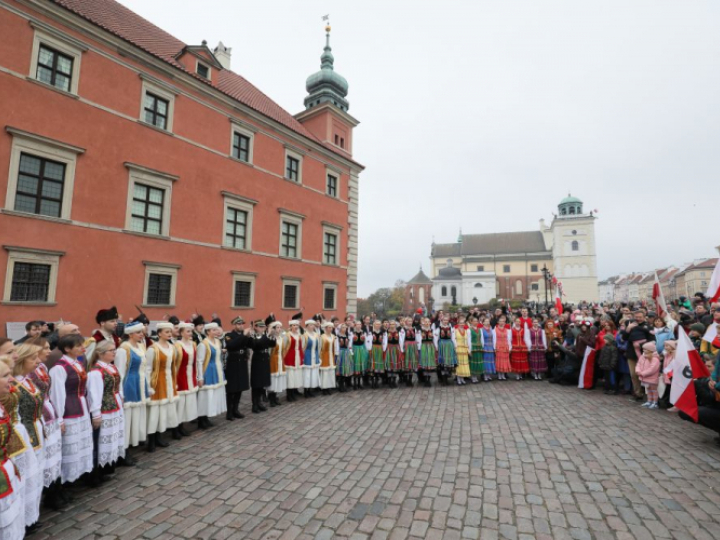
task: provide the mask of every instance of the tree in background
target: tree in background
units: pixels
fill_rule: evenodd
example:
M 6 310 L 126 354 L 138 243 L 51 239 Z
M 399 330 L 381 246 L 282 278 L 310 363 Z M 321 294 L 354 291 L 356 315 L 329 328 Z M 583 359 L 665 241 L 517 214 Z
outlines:
M 357 302 L 358 310 L 357 316 L 361 317 L 375 313 L 378 318 L 394 318 L 400 314 L 403 306 L 406 283 L 402 280 L 397 280 L 393 288 L 380 288 L 364 299 L 358 298 Z

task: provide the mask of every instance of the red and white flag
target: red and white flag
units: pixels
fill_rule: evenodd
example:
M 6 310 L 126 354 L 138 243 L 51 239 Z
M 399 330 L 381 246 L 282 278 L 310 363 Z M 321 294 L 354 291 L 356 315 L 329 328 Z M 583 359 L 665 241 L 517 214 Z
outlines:
M 656 271 L 654 276 L 655 280 L 653 286 L 652 297 L 655 302 L 656 308 L 657 316 L 663 319 L 665 319 L 668 313 L 666 304 L 657 273 Z
M 557 282 L 555 290 L 555 306 L 559 316 L 563 314 L 562 295 L 561 283 Z
M 593 387 L 593 383 L 595 364 L 596 350 L 589 347 L 586 348 L 580 372 L 578 388 L 583 389 L 589 389 Z
M 676 355 L 672 367 L 673 376 L 671 389 L 670 402 L 677 408 L 698 422 L 698 407 L 694 379 L 711 376 L 709 372 L 682 326 L 678 326 L 679 334 Z
M 709 299 L 710 302 L 718 302 L 720 299 L 720 258 L 719 258 L 710 280 L 707 292 L 705 296 Z

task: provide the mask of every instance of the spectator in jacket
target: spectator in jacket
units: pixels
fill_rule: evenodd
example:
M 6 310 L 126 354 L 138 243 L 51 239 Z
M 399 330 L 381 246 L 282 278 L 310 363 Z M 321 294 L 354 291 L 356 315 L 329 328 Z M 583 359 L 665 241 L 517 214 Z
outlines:
M 715 357 L 720 351 L 720 303 L 714 303 L 711 308 L 711 313 L 712 319 L 710 323 L 714 328 L 714 333 L 712 327 L 708 327 L 710 336 L 705 340 L 705 334 L 703 334 L 703 339 L 701 343 L 700 352 L 702 356 L 706 356 Z
M 662 355 L 664 351 L 664 343 L 668 340 L 674 339 L 674 335 L 665 322 L 661 317 L 657 317 L 654 322 L 654 327 L 653 331 L 657 347 L 658 354 Z
M 649 341 L 654 341 L 655 337 L 647 323 L 645 313 L 639 310 L 634 313 L 632 321 L 628 323 L 624 331 L 621 332 L 622 338 L 628 343 L 626 353 L 633 389 L 634 396 L 637 401 L 642 401 L 643 397 L 643 388 L 637 375 L 636 368 L 639 359 L 642 355 L 641 350 L 643 344 Z
M 650 409 L 658 409 L 658 390 L 660 366 L 660 360 L 655 342 L 646 342 L 642 348 L 643 353 L 636 366 L 636 372 L 647 393 L 647 402 L 641 406 Z
M 33 339 L 41 336 L 42 327 L 45 323 L 42 321 L 31 321 L 26 324 L 25 327 L 26 334 L 14 342 L 14 345 L 20 345 L 29 339 Z
M 598 367 L 604 372 L 604 381 L 605 394 L 616 394 L 617 390 L 615 378 L 613 376 L 618 364 L 618 350 L 614 335 L 610 331 L 603 336 L 604 343 L 599 355 Z

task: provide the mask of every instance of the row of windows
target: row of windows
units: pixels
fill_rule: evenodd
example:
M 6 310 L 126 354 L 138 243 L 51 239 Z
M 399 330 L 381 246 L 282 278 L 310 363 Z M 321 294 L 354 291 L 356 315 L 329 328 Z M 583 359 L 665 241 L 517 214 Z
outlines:
M 522 294 L 523 285 L 521 280 L 516 280 L 516 288 L 517 294 Z M 441 297 L 448 297 L 448 290 L 447 286 L 441 286 Z M 455 297 L 457 296 L 457 291 L 456 286 L 450 286 L 450 296 Z M 539 283 L 531 283 L 531 291 L 539 291 Z M 483 288 L 483 283 L 477 283 L 473 286 L 476 288 Z
M 9 302 L 46 303 L 53 302 L 55 294 L 54 288 L 57 278 L 57 265 L 16 260 L 11 257 L 9 264 L 10 281 Z M 146 273 L 146 284 L 144 296 L 144 306 L 174 306 L 178 274 L 177 269 L 155 268 L 148 266 Z M 233 278 L 232 308 L 254 308 L 255 276 L 239 274 Z M 300 281 L 284 279 L 282 287 L 282 309 L 300 309 Z M 337 310 L 337 284 L 323 284 L 323 310 Z
M 503 265 L 503 273 L 510 273 L 511 271 L 511 265 Z M 530 267 L 530 272 L 538 272 L 538 265 L 533 263 Z M 485 267 L 481 265 L 477 266 L 477 272 L 483 272 L 485 271 Z
M 17 155 L 11 162 L 11 180 L 8 187 L 7 207 L 18 212 L 68 219 L 74 180 L 74 155 L 65 164 L 46 156 L 57 156 L 57 148 L 45 147 L 38 141 L 39 137 L 14 131 L 13 153 Z M 171 198 L 173 181 L 145 170 L 135 174 L 130 165 L 126 164 L 131 169 L 126 227 L 130 231 L 153 235 L 169 236 Z M 225 198 L 225 218 L 222 244 L 226 247 L 243 250 L 252 250 L 252 215 L 255 202 L 228 194 Z M 302 228 L 303 216 L 281 211 L 279 256 L 297 259 L 302 258 Z M 322 245 L 323 249 L 322 263 L 329 265 L 339 265 L 340 226 L 323 225 Z
M 37 80 L 66 92 L 77 94 L 77 79 L 79 72 L 80 50 L 75 51 L 69 46 L 51 38 L 36 34 L 38 42 L 34 76 Z M 175 94 L 171 91 L 165 90 L 163 83 L 145 80 L 143 84 L 142 105 L 139 117 L 142 121 L 159 129 L 171 132 Z M 246 163 L 252 164 L 252 148 L 254 136 L 251 130 L 233 126 L 231 145 L 231 154 L 233 158 Z M 301 154 L 288 150 L 285 157 L 285 179 L 302 184 L 302 158 Z M 327 174 L 325 190 L 326 194 L 335 198 L 339 197 L 338 188 L 338 174 Z M 340 138 L 335 144 L 345 148 L 344 138 Z M 56 205 L 48 204 L 48 212 L 53 212 Z

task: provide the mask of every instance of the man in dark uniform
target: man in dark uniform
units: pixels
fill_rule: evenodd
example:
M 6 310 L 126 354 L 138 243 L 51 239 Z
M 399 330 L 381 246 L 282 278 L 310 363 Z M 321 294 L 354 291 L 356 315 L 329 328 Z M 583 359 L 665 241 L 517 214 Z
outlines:
M 266 388 L 270 387 L 271 383 L 270 357 L 272 350 L 276 345 L 279 328 L 276 327 L 267 332 L 267 326 L 264 320 L 257 320 L 254 324 L 254 338 L 252 346 L 251 372 L 252 404 L 252 412 L 257 413 L 264 412 L 268 409 L 263 405 L 261 397 L 264 393 Z
M 205 321 L 202 315 L 196 315 L 191 321 L 194 326 L 193 334 L 192 338 L 196 345 L 198 345 L 202 342 L 205 337 L 204 332 Z
M 252 348 L 254 340 L 250 335 L 250 330 L 245 330 L 245 322 L 242 317 L 237 317 L 232 321 L 233 331 L 225 335 L 225 348 L 227 352 L 227 362 L 225 366 L 227 411 L 226 418 L 230 420 L 245 418 L 238 410 L 242 392 L 249 389 L 248 362 L 248 356 Z

